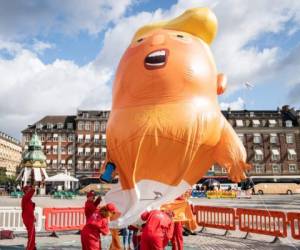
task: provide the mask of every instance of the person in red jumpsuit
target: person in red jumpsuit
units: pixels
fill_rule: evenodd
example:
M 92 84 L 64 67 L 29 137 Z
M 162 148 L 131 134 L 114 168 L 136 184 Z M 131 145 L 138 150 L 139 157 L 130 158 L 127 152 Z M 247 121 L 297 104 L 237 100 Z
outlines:
M 183 250 L 183 226 L 181 221 L 177 221 L 175 222 L 174 223 L 174 230 L 171 241 L 172 245 L 172 250 Z M 176 200 L 185 200 L 185 196 L 183 195 L 180 196 L 175 199 Z
M 142 230 L 141 240 L 141 244 L 140 249 L 143 250 L 163 250 L 167 245 L 173 234 L 174 226 L 171 215 L 165 211 L 153 210 L 149 212 L 144 212 L 141 216 L 142 220 L 146 221 L 145 225 Z
M 35 203 L 31 200 L 35 192 L 35 191 L 34 187 L 28 185 L 23 188 L 23 190 L 24 194 L 22 198 L 21 204 L 22 210 L 22 216 L 23 222 L 26 228 L 28 235 L 27 247 L 26 250 L 36 250 L 35 239 L 35 227 L 34 223 L 35 223 L 34 211 L 35 207 Z
M 108 223 L 109 225 L 110 218 L 114 217 L 116 213 L 117 214 L 120 213 L 117 209 L 113 203 L 109 203 L 106 205 L 101 207 L 100 210 L 93 213 L 88 220 L 86 224 L 83 228 L 81 232 L 81 238 L 82 250 L 100 250 L 101 248 L 100 234 L 107 235 L 109 232 L 109 228 Z
M 95 201 L 95 192 L 93 191 L 91 191 L 87 193 L 87 201 L 85 203 L 85 210 L 86 222 L 87 222 L 91 215 L 96 211 L 97 207 L 100 203 L 101 202 L 101 198 L 99 195 Z

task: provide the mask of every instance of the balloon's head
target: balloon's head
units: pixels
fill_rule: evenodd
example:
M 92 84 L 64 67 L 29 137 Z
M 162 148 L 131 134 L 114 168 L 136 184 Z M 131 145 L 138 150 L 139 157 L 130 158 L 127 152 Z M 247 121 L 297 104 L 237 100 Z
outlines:
M 130 106 L 148 104 L 155 104 L 201 96 L 209 97 L 208 98 L 216 101 L 216 96 L 224 92 L 226 85 L 226 78 L 223 74 L 218 74 L 213 57 L 210 51 L 209 45 L 215 37 L 217 32 L 217 20 L 214 14 L 208 8 L 196 8 L 188 10 L 178 17 L 168 22 L 162 22 L 144 26 L 137 31 L 130 45 L 123 56 L 119 65 L 114 85 L 113 102 L 113 106 Z

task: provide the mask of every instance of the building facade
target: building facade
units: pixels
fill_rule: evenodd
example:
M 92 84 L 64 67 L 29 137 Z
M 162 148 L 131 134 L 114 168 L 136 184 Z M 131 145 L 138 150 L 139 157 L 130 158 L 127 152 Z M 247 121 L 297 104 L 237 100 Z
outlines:
M 21 163 L 22 151 L 21 143 L 16 139 L 0 131 L 0 168 L 4 168 L 6 171 L 6 175 L 9 176 L 15 176 L 16 174 L 17 169 Z
M 100 165 L 102 164 L 106 156 L 106 139 L 105 134 L 107 119 L 108 121 L 109 111 L 80 111 L 79 109 L 76 116 L 47 116 L 22 131 L 22 143 L 26 149 L 32 135 L 36 132 L 42 141 L 44 151 L 47 158 L 47 172 L 49 175 L 53 175 L 57 173 L 66 171 L 66 170 L 76 177 L 89 176 L 99 176 Z
M 66 169 L 77 177 L 86 176 L 95 176 L 99 175 L 100 165 L 104 162 L 106 154 L 106 126 L 109 115 L 109 111 L 93 111 L 79 110 L 76 116 L 47 116 L 33 125 L 22 131 L 23 135 L 23 143 L 26 145 L 30 139 L 33 132 L 36 131 L 41 138 L 47 158 L 48 167 L 47 172 L 51 175 Z M 246 148 L 248 160 L 254 167 L 249 171 L 248 175 L 300 175 L 300 110 L 296 111 L 284 105 L 281 109 L 275 110 L 255 110 L 223 111 L 223 114 L 233 127 Z M 213 175 L 225 175 L 227 174 L 225 169 L 215 165 L 210 170 L 208 174 Z

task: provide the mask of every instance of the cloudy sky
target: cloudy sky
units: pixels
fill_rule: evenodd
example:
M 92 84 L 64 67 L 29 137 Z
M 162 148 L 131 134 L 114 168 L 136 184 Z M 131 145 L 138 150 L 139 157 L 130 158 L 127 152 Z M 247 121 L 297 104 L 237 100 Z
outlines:
M 46 115 L 75 114 L 77 109 L 109 109 L 111 101 L 111 85 L 119 59 L 137 28 L 145 23 L 174 17 L 191 7 L 210 7 L 216 14 L 219 21 L 219 33 L 212 47 L 219 71 L 227 74 L 229 81 L 227 92 L 219 99 L 223 109 L 230 106 L 234 109 L 275 109 L 285 103 L 300 109 L 300 1 L 296 0 L 178 0 L 151 1 L 147 0 L 42 0 L 0 0 L 0 130 L 20 139 L 20 131 Z M 245 82 L 255 86 L 251 89 L 246 89 Z

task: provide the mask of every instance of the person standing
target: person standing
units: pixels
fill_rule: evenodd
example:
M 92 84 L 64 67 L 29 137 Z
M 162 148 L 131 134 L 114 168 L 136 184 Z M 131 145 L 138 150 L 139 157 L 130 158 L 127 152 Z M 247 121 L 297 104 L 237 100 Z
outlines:
M 100 204 L 101 200 L 101 196 L 98 196 L 96 200 L 95 197 L 95 192 L 92 190 L 87 193 L 87 201 L 85 203 L 85 209 L 86 223 L 90 217 L 96 210 L 98 205 Z
M 35 192 L 35 190 L 33 186 L 28 185 L 23 188 L 23 190 L 24 194 L 22 198 L 21 204 L 22 210 L 22 216 L 23 222 L 26 228 L 28 236 L 28 238 L 26 250 L 36 250 L 35 237 L 35 227 L 34 223 L 35 223 L 34 211 L 35 207 L 35 203 L 33 201 L 32 203 L 32 198 Z
M 100 237 L 99 237 L 101 234 L 106 235 L 109 233 L 109 228 L 108 223 L 109 225 L 110 218 L 114 217 L 115 214 L 120 213 L 117 209 L 115 205 L 112 203 L 108 203 L 108 204 L 100 208 L 100 210 L 93 213 L 89 218 L 86 224 L 83 228 L 81 232 L 81 238 L 82 250 L 100 250 L 101 248 L 101 244 Z
M 141 238 L 141 243 L 140 250 L 163 250 L 167 245 L 169 241 L 172 237 L 174 228 L 174 224 L 172 220 L 172 217 L 167 211 L 153 210 L 149 212 L 147 211 L 141 215 L 141 219 L 146 222 L 143 228 Z

